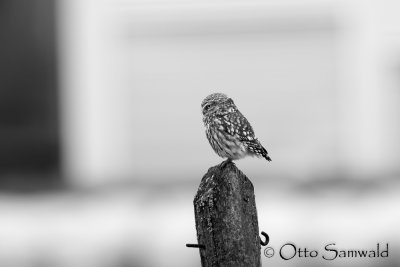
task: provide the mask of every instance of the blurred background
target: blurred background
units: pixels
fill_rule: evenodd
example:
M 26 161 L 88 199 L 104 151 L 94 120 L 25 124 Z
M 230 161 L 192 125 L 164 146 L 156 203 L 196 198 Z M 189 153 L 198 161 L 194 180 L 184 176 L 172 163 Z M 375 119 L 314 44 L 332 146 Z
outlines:
M 276 249 L 287 242 L 322 252 L 326 244 L 335 243 L 340 249 L 375 249 L 378 242 L 383 246 L 389 243 L 389 257 L 372 259 L 346 258 L 328 262 L 321 259 L 296 258 L 287 262 L 276 256 L 269 259 L 261 255 L 264 266 L 400 266 L 400 209 L 400 30 L 399 3 L 395 1 L 272 0 L 268 1 L 96 0 L 42 0 L 22 1 L 2 0 L 0 6 L 0 266 L 12 267 L 105 267 L 200 266 L 199 250 L 184 247 L 186 243 L 196 243 L 196 234 L 192 201 L 202 177 L 210 167 L 223 161 L 212 150 L 204 134 L 200 103 L 211 92 L 224 92 L 230 96 L 252 124 L 259 139 L 271 154 L 272 163 L 250 157 L 235 163 L 254 183 L 260 230 L 270 235 L 270 245 Z

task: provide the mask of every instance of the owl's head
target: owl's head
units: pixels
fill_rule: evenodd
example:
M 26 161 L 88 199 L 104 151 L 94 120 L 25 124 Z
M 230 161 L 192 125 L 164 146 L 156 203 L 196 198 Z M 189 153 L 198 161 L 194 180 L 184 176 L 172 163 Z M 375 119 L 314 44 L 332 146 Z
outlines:
M 203 101 L 201 105 L 203 115 L 206 116 L 217 112 L 221 112 L 228 107 L 232 106 L 234 105 L 233 100 L 226 95 L 222 93 L 215 93 L 208 95 Z

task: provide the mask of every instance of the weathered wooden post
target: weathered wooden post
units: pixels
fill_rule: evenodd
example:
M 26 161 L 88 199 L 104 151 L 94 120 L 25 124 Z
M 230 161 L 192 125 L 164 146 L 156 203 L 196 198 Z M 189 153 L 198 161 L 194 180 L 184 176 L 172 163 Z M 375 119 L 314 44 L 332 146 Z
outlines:
M 235 267 L 261 267 L 260 244 L 259 231 L 255 201 L 254 190 L 252 183 L 232 162 L 225 162 L 221 164 L 210 168 L 207 173 L 203 177 L 194 200 L 195 217 L 198 243 L 200 250 L 200 254 L 202 267 L 230 266 Z

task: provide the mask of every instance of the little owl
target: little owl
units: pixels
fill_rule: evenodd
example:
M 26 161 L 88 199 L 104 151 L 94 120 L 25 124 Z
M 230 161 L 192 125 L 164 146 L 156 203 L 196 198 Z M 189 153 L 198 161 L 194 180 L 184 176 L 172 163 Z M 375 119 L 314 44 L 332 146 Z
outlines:
M 213 93 L 205 98 L 201 105 L 203 116 L 203 120 L 206 130 L 206 134 L 209 142 L 213 149 L 220 157 L 229 159 L 227 161 L 237 160 L 249 155 L 249 156 L 264 157 L 266 160 L 271 161 L 267 151 L 255 137 L 254 132 L 249 122 L 241 113 L 235 105 L 232 99 L 221 93 Z

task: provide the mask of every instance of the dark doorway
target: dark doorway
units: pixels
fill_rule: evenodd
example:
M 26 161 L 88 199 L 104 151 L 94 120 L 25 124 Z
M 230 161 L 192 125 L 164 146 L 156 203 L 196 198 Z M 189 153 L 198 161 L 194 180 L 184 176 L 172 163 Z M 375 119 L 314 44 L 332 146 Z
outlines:
M 52 175 L 39 175 L 46 173 L 58 173 L 60 162 L 59 151 L 60 149 L 58 99 L 56 63 L 56 49 L 55 0 L 37 0 L 25 1 L 3 0 L 0 4 L 0 183 L 36 184 L 49 179 L 60 179 Z M 25 174 L 19 177 L 13 174 Z M 25 175 L 30 172 L 36 175 Z

